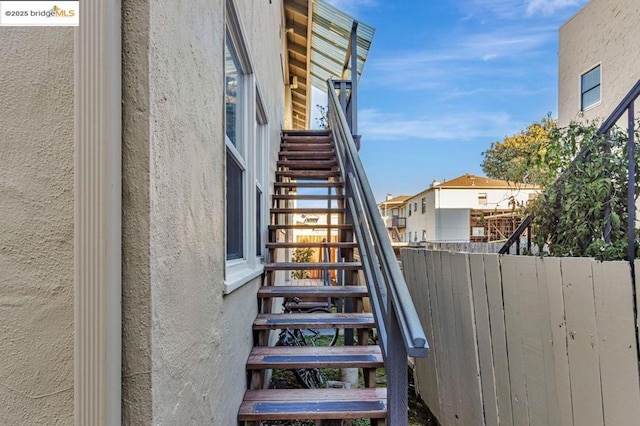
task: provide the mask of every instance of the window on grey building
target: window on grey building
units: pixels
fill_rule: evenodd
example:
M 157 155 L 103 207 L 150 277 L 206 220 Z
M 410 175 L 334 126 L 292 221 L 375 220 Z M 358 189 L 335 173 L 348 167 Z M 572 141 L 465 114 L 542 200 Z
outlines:
M 426 212 L 426 197 L 423 197 L 421 201 L 422 205 L 422 214 L 425 214 Z
M 600 102 L 601 98 L 601 67 L 599 65 L 581 76 L 581 110 L 585 110 L 587 108 Z
M 417 202 L 414 202 L 414 207 L 413 211 L 416 212 L 417 210 Z

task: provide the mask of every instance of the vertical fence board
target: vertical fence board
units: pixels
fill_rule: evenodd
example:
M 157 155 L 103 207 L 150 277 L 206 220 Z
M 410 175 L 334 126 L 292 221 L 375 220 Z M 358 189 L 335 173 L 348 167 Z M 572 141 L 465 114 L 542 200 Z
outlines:
M 543 342 L 543 322 L 541 314 L 542 308 L 539 295 L 539 289 L 536 265 L 536 259 L 528 256 L 518 256 L 514 259 L 518 286 L 518 301 L 520 332 L 523 344 L 522 348 L 524 362 L 527 403 L 530 425 L 548 425 L 547 391 L 546 387 Z
M 554 354 L 551 315 L 549 300 L 549 293 L 544 258 L 539 257 L 535 259 L 535 264 L 537 275 L 537 292 L 539 309 L 543 356 L 543 363 L 544 369 L 542 378 L 545 382 L 547 407 L 547 419 L 545 419 L 545 424 L 561 425 L 559 403 L 555 377 L 554 361 Z M 565 347 L 566 339 L 562 342 Z M 562 284 L 559 280 L 557 284 Z M 557 286 L 561 289 L 561 285 Z
M 560 424 L 564 426 L 573 425 L 573 414 L 569 368 L 567 332 L 562 274 L 559 258 L 552 258 L 548 257 L 540 260 L 544 265 L 544 272 L 547 286 L 553 355 L 553 376 L 555 380 L 555 389 L 559 408 Z
M 525 369 L 522 336 L 522 327 L 519 309 L 517 262 L 515 256 L 503 256 L 501 260 L 505 318 L 509 364 L 509 371 L 511 387 L 511 399 L 514 425 L 524 425 L 529 424 L 529 419 L 526 394 Z
M 429 251 L 424 252 L 426 268 L 426 278 L 430 299 L 430 311 L 433 333 L 430 343 L 432 348 L 430 355 L 433 359 L 435 367 L 435 381 L 433 390 L 436 395 L 432 401 L 433 407 L 429 407 L 436 418 L 441 418 L 441 400 L 440 389 L 442 380 L 440 376 L 441 372 L 441 339 L 440 310 L 438 304 L 437 288 L 436 281 L 433 252 Z
M 451 275 L 450 254 L 446 252 L 436 252 L 436 257 L 434 257 L 434 263 L 439 257 L 441 266 L 440 272 L 436 267 L 436 277 L 440 274 L 440 279 L 437 280 L 438 286 L 437 291 L 438 303 L 440 308 L 442 331 L 442 345 L 443 351 L 441 359 L 446 361 L 443 370 L 442 393 L 442 403 L 443 414 L 441 422 L 444 426 L 453 425 L 457 422 L 455 420 L 458 415 L 458 400 L 457 396 L 459 379 L 457 375 L 458 371 L 458 349 L 456 345 L 456 335 L 455 316 L 453 299 Z
M 602 400 L 598 351 L 598 340 L 596 324 L 591 260 L 582 258 L 563 258 L 561 262 L 568 340 L 569 365 L 573 411 L 574 424 L 582 426 L 603 424 Z
M 486 283 L 485 279 L 484 260 L 482 254 L 469 254 L 474 307 L 480 368 L 481 381 L 484 406 L 485 424 L 490 425 L 498 425 L 498 411 L 496 393 L 491 333 L 490 326 Z
M 420 307 L 418 311 L 424 330 L 429 342 L 433 342 L 433 328 L 431 318 L 431 298 L 427 281 L 425 250 L 411 250 L 412 256 L 413 274 L 416 280 L 419 284 L 416 293 L 420 297 L 418 302 Z M 421 367 L 424 371 L 421 389 L 425 396 L 425 401 L 429 407 L 435 406 L 437 402 L 437 383 L 436 374 L 435 357 L 433 354 L 426 358 L 420 359 Z
M 509 369 L 506 336 L 506 331 L 501 273 L 499 259 L 499 255 L 493 255 L 483 254 L 489 309 L 489 316 L 492 340 L 493 358 L 495 371 L 496 391 L 499 421 L 499 425 L 513 425 L 513 419 L 511 403 L 511 387 L 509 373 Z
M 451 266 L 453 287 L 454 305 L 456 316 L 456 328 L 458 340 L 459 374 L 461 381 L 459 382 L 460 424 L 465 425 L 484 425 L 483 407 L 476 333 L 469 262 L 469 255 L 465 253 L 453 253 L 451 257 Z
M 633 313 L 633 292 L 629 264 L 625 262 L 594 262 L 592 266 L 595 301 L 600 368 L 601 375 L 604 421 L 605 425 L 633 425 L 640 423 L 640 393 L 636 344 L 635 320 Z

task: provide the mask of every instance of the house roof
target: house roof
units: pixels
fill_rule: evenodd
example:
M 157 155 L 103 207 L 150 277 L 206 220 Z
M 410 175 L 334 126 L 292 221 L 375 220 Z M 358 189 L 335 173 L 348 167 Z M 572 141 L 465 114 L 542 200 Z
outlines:
M 311 85 L 323 91 L 327 90 L 327 80 L 331 78 L 335 79 L 344 78 L 343 74 L 345 70 L 345 60 L 350 44 L 350 38 L 353 25 L 357 22 L 356 34 L 357 38 L 357 77 L 361 75 L 364 67 L 375 31 L 373 27 L 357 20 L 324 0 L 318 0 L 313 3 L 311 50 Z
M 474 174 L 465 174 L 448 181 L 437 184 L 434 184 L 434 188 L 503 188 L 507 189 L 516 186 L 522 189 L 539 189 L 539 186 L 521 183 L 510 182 L 502 180 L 473 175 Z
M 392 204 L 396 203 L 400 204 L 407 200 L 408 199 L 412 197 L 408 195 L 400 195 L 402 196 L 397 196 L 392 198 L 388 200 L 384 200 L 379 203 L 380 204 L 384 204 L 384 203 L 388 204 Z

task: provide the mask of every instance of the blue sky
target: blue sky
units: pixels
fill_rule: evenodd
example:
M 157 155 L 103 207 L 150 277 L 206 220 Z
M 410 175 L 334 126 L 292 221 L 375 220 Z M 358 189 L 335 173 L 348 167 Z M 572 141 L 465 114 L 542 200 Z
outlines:
M 361 155 L 377 200 L 383 199 L 386 193 L 412 195 L 428 187 L 433 179 L 450 179 L 465 173 L 481 174 L 482 153 L 492 142 L 514 133 L 550 112 L 557 117 L 557 52 L 559 27 L 585 4 L 586 0 L 445 0 L 441 1 L 329 0 L 335 5 L 377 29 L 359 88 L 359 131 L 362 135 Z

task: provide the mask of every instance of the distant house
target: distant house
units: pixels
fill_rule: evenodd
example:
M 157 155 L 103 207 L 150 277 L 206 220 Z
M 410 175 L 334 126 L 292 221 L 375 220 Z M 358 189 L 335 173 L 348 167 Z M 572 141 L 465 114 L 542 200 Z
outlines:
M 636 0 L 592 0 L 560 28 L 559 37 L 559 66 L 558 121 L 560 126 L 566 126 L 570 121 L 578 119 L 593 120 L 606 118 L 640 78 L 640 52 L 637 48 L 640 43 L 640 34 L 637 30 L 637 23 L 640 18 L 640 3 Z
M 406 220 L 404 212 L 405 201 L 411 197 L 408 195 L 404 195 L 393 197 L 392 194 L 388 193 L 386 199 L 378 204 L 379 211 L 387 229 L 388 229 L 390 238 L 393 243 L 399 243 L 403 241 L 403 237 L 402 236 L 406 227 Z
M 396 207 L 399 213 L 395 223 L 403 223 L 400 241 L 410 244 L 428 242 L 488 242 L 505 240 L 513 231 L 519 222 L 520 218 L 517 212 L 517 207 L 525 205 L 538 194 L 538 188 L 532 185 L 509 182 L 466 174 L 447 182 L 440 183 L 436 181 L 426 190 L 405 199 L 402 205 Z M 391 236 L 393 231 L 387 224 Z

